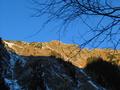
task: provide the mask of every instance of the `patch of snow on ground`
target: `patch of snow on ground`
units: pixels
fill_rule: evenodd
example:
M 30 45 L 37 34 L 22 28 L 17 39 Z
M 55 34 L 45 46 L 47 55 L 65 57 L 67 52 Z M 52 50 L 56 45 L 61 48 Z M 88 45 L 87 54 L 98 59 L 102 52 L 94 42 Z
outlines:
M 53 90 L 49 88 L 47 84 L 48 83 L 45 83 L 46 89 L 47 90 Z
M 4 41 L 4 43 L 8 45 L 8 47 L 13 48 L 13 46 L 19 47 L 20 48 L 24 48 L 19 45 L 16 45 L 16 44 Z
M 16 44 L 4 41 L 5 45 L 6 44 L 11 48 Z
M 93 86 L 98 90 L 99 90 L 99 86 L 98 88 L 92 81 L 88 81 L 88 83 L 89 83 Z
M 17 84 L 17 80 L 10 80 L 6 78 L 4 79 L 6 83 L 10 88 L 10 90 L 21 90 L 21 89 L 18 83 Z
M 15 74 L 13 70 L 16 62 L 17 61 L 21 60 L 19 61 L 22 62 L 23 67 L 25 63 L 25 60 L 21 57 L 20 56 L 13 53 L 9 52 L 10 56 L 10 66 L 9 71 L 10 71 L 12 75 L 12 79 L 4 78 L 5 82 L 10 88 L 10 90 L 21 90 L 21 88 L 18 83 L 17 80 L 14 80 L 14 74 Z

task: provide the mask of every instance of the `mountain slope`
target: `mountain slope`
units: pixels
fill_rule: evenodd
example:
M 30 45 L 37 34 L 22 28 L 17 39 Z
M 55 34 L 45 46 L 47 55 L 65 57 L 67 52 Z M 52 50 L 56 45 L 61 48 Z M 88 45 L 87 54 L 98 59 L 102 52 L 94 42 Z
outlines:
M 14 51 L 14 52 L 20 55 L 28 56 L 32 55 L 33 56 L 54 56 L 64 59 L 65 61 L 69 61 L 73 64 L 78 67 L 83 68 L 86 66 L 89 61 L 88 62 L 88 58 L 95 57 L 100 57 L 107 61 L 114 63 L 118 65 L 120 65 L 120 50 L 117 50 L 115 51 L 111 49 L 91 49 L 93 50 L 87 49 L 82 49 L 81 51 L 78 45 L 70 44 L 65 44 L 58 41 L 44 42 L 45 43 L 39 42 L 35 42 L 29 43 L 18 41 L 5 41 L 5 44 L 10 46 L 9 47 Z
M 4 43 L 1 43 L 0 46 L 0 62 L 1 66 L 0 77 L 0 82 L 3 82 L 5 86 L 7 89 L 1 86 L 3 86 L 4 85 L 0 83 L 0 90 L 44 90 L 103 90 L 103 88 L 101 87 L 93 81 L 85 74 L 83 70 L 76 66 L 66 59 L 70 57 L 66 57 L 64 53 L 57 52 L 60 50 L 55 47 L 53 47 L 52 48 L 51 43 L 46 45 L 46 43 L 41 43 L 45 46 L 43 47 L 41 47 L 37 42 L 37 46 L 36 43 L 28 43 L 18 42 L 8 41 L 4 41 Z M 58 42 L 52 42 L 57 45 L 60 43 Z M 68 44 L 69 48 L 71 45 L 69 46 Z M 64 46 L 65 48 L 67 47 L 65 46 Z M 5 42 L 5 46 L 4 44 Z

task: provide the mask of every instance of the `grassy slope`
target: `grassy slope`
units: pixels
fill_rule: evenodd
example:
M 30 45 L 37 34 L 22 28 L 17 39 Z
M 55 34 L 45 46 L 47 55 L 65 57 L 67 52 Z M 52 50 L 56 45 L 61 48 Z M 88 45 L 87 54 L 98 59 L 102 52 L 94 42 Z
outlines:
M 19 54 L 21 55 L 28 56 L 54 56 L 64 58 L 64 60 L 69 60 L 76 66 L 81 67 L 85 67 L 86 65 L 89 61 L 89 59 L 87 58 L 94 57 L 101 57 L 105 60 L 109 62 L 116 63 L 114 64 L 120 65 L 120 51 L 115 51 L 111 49 L 98 49 L 98 48 L 91 50 L 87 49 L 83 49 L 81 52 L 80 49 L 76 46 L 78 45 L 69 44 L 65 44 L 58 41 L 46 42 L 43 43 L 37 42 L 28 43 L 19 41 L 6 41 L 10 43 L 14 43 L 13 48 L 12 46 L 13 51 L 14 51 Z

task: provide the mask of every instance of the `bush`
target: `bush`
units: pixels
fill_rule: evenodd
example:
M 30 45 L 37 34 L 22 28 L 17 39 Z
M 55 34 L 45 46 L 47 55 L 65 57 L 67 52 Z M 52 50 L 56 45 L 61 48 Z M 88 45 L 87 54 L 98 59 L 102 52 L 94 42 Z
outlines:
M 37 48 L 42 48 L 42 43 L 39 43 L 34 46 Z
M 42 48 L 43 44 L 42 46 L 42 43 L 37 43 L 33 42 L 29 44 L 37 48 Z
M 89 57 L 87 60 L 87 62 L 88 64 L 94 62 L 95 61 L 99 61 L 97 60 L 101 61 L 103 59 L 100 57 Z

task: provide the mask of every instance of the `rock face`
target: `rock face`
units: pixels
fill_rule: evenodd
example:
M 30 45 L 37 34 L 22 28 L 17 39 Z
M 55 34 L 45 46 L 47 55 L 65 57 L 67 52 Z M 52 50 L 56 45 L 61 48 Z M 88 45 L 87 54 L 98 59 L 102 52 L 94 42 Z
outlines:
M 0 40 L 0 90 L 9 90 L 9 88 L 5 83 L 4 77 L 5 73 L 4 75 L 5 71 L 7 71 L 8 65 L 10 58 L 8 53 L 4 46 L 3 42 Z
M 15 46 L 15 44 L 7 43 L 7 46 L 4 46 L 4 43 L 1 43 L 0 46 L 0 90 L 105 90 L 93 81 L 85 74 L 84 70 L 72 64 L 71 62 L 67 61 L 64 60 L 60 58 L 56 58 L 55 56 L 45 56 L 33 55 L 21 55 L 15 50 L 13 50 L 12 46 Z M 22 47 L 18 47 L 21 48 L 22 51 Z M 37 47 L 39 47 L 38 45 Z M 41 51 L 40 53 L 42 53 Z M 46 53 L 48 53 L 47 51 Z M 2 88 L 4 89 L 1 89 Z
M 0 90 L 10 90 L 10 89 L 5 83 L 4 78 L 0 77 Z

